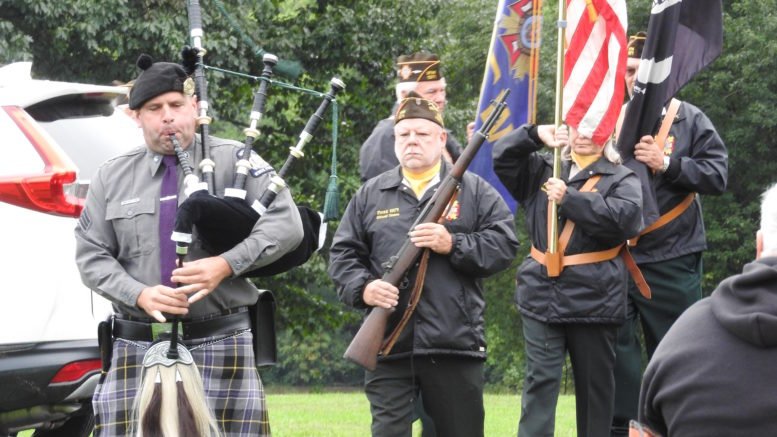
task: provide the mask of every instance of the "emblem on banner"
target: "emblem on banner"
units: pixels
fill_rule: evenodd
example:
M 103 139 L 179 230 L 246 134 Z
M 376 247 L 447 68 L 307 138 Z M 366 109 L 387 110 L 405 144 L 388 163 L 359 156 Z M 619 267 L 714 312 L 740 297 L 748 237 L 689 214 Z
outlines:
M 509 13 L 502 16 L 499 23 L 500 33 L 499 37 L 508 56 L 510 68 L 515 79 L 522 79 L 529 73 L 531 66 L 530 57 L 532 49 L 538 48 L 540 43 L 539 38 L 535 39 L 534 35 L 539 35 L 539 32 L 534 31 L 541 23 L 541 18 L 533 16 L 533 0 L 519 0 L 507 6 Z

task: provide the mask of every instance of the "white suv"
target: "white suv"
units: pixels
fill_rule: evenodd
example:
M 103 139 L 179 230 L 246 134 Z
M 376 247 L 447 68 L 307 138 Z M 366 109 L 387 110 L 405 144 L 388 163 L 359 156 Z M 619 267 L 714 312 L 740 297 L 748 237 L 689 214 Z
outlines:
M 31 63 L 17 63 L 0 68 L 0 132 L 2 156 L 0 160 L 0 317 L 0 435 L 13 434 L 22 429 L 36 429 L 35 435 L 89 435 L 93 422 L 90 399 L 100 376 L 100 358 L 97 342 L 97 323 L 110 313 L 110 304 L 82 285 L 74 260 L 75 246 L 73 231 L 82 208 L 90 177 L 101 163 L 125 150 L 144 143 L 140 131 L 124 112 L 114 108 L 116 100 L 126 96 L 126 88 L 37 80 L 30 79 Z

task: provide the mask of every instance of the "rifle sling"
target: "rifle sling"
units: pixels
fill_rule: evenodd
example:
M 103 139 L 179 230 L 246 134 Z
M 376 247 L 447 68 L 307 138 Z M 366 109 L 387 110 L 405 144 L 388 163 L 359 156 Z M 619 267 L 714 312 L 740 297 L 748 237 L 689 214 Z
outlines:
M 410 295 L 410 299 L 401 319 L 389 336 L 384 341 L 381 347 L 379 355 L 388 355 L 412 316 L 422 295 L 424 282 L 431 250 L 426 248 L 423 252 L 419 265 L 415 283 Z M 456 190 L 440 218 L 439 223 L 443 223 L 448 214 L 457 197 L 458 190 Z
M 389 336 L 384 341 L 380 351 L 380 355 L 388 355 L 413 314 L 422 294 L 426 271 L 427 270 L 430 251 L 427 247 L 423 252 L 420 262 L 418 272 L 414 286 L 411 292 L 410 299 L 401 319 Z

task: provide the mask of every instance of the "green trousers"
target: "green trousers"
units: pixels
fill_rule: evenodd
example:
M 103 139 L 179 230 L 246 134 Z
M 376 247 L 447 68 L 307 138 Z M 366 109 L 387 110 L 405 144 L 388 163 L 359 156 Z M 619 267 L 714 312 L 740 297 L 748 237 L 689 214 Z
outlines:
M 627 436 L 629 420 L 636 420 L 640 387 L 643 368 L 642 348 L 639 333 L 640 325 L 644 336 L 647 359 L 651 357 L 659 342 L 682 312 L 701 298 L 701 284 L 702 266 L 701 253 L 695 253 L 660 262 L 640 264 L 640 269 L 652 292 L 652 297 L 649 301 L 642 296 L 633 281 L 629 281 L 629 296 L 626 322 L 619 328 L 616 346 L 615 381 L 615 411 L 611 436 Z

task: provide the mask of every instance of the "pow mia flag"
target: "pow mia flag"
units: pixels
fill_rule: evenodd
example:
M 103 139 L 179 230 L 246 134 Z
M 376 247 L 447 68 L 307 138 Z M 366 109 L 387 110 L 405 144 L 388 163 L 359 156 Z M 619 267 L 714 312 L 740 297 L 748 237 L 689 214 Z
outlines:
M 625 164 L 639 176 L 643 186 L 643 216 L 646 227 L 659 218 L 658 208 L 652 183 L 652 175 L 647 166 L 634 159 L 634 147 L 642 136 L 656 133 L 664 105 L 695 75 L 720 55 L 722 48 L 722 0 L 653 0 L 645 44 L 635 82 L 633 96 L 626 109 L 626 113 L 618 141 L 619 149 Z

